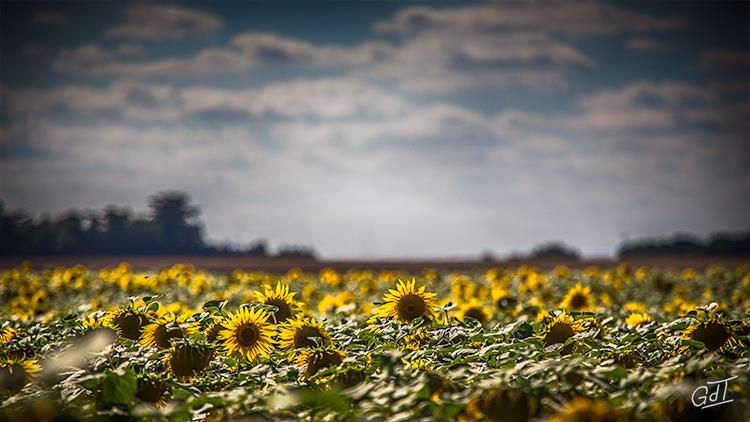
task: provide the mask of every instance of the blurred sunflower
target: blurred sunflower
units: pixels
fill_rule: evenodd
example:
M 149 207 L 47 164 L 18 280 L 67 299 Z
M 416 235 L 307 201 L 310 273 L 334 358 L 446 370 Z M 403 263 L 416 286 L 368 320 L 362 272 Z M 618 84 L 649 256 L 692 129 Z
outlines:
M 492 309 L 485 305 L 476 298 L 472 298 L 471 300 L 458 307 L 458 318 L 463 322 L 467 317 L 472 318 L 477 321 L 482 325 L 484 325 L 492 318 Z
M 297 312 L 301 310 L 303 304 L 294 299 L 296 292 L 289 292 L 289 285 L 277 282 L 275 290 L 271 290 L 268 286 L 264 286 L 264 293 L 256 292 L 256 299 L 263 304 L 275 306 L 277 310 L 273 312 L 276 323 L 281 323 L 295 316 Z
M 614 408 L 606 402 L 600 401 L 596 402 L 588 399 L 578 397 L 569 402 L 549 419 L 548 422 L 627 422 L 629 419 L 625 414 Z
M 623 307 L 627 312 L 632 313 L 645 313 L 647 310 L 647 306 L 645 303 L 641 302 L 627 302 Z
M 102 321 L 102 325 L 114 329 L 121 337 L 135 341 L 139 340 L 144 327 L 151 323 L 151 317 L 146 313 L 135 307 L 122 307 L 111 311 L 106 314 Z
M 329 345 L 331 341 L 330 335 L 326 332 L 321 323 L 312 318 L 299 318 L 285 322 L 280 327 L 279 339 L 278 343 L 280 348 L 284 350 L 290 350 L 289 360 L 292 360 L 296 354 L 295 349 L 320 347 Z M 313 339 L 318 338 L 319 344 Z
M 12 341 L 17 335 L 17 331 L 12 327 L 7 326 L 0 330 L 0 345 L 2 344 L 6 344 Z
M 512 309 L 517 304 L 517 299 L 512 296 L 509 291 L 502 287 L 497 287 L 492 289 L 491 293 L 493 302 L 495 306 L 498 310 L 505 311 Z
M 721 320 L 716 317 L 711 317 L 702 321 L 695 320 L 684 332 L 682 338 L 700 342 L 704 344 L 707 350 L 720 353 L 741 345 L 740 341 L 736 337 L 731 327 Z M 680 350 L 686 352 L 689 348 L 685 346 Z
M 384 295 L 383 299 L 385 303 L 378 308 L 375 317 L 393 318 L 401 322 L 408 323 L 420 317 L 424 317 L 430 320 L 434 318 L 437 312 L 436 303 L 436 294 L 430 292 L 426 292 L 424 286 L 417 289 L 415 286 L 417 280 L 413 279 L 407 282 L 399 280 L 396 289 L 391 289 Z
M 303 374 L 303 379 L 308 379 L 320 371 L 327 368 L 340 365 L 343 361 L 346 355 L 343 351 L 334 347 L 330 346 L 325 348 L 305 349 L 301 351 L 297 359 L 298 366 L 305 367 Z
M 498 388 L 494 388 L 483 392 L 479 395 L 470 401 L 465 411 L 465 419 L 471 421 L 482 421 L 487 420 L 501 422 L 525 422 L 530 420 L 536 416 L 541 408 L 538 401 L 534 396 L 519 390 Z
M 160 349 L 166 349 L 171 347 L 171 339 L 185 337 L 179 324 L 184 323 L 187 318 L 187 315 L 176 316 L 170 313 L 166 313 L 153 323 L 145 326 L 140 338 L 140 342 L 144 347 L 148 347 Z
M 181 380 L 188 381 L 200 375 L 209 365 L 213 356 L 214 350 L 209 346 L 197 344 L 192 344 L 188 342 L 179 342 L 173 345 L 169 352 L 164 359 L 164 364 L 168 374 Z
M 536 293 L 546 289 L 547 285 L 547 279 L 545 275 L 535 272 L 531 272 L 524 275 L 521 283 L 519 287 L 519 294 Z
M 588 286 L 585 287 L 578 283 L 569 290 L 559 306 L 567 311 L 589 311 L 595 309 L 594 297 L 591 292 L 591 288 Z
M 412 333 L 404 336 L 398 342 L 400 349 L 404 351 L 409 350 L 415 351 L 420 349 L 423 345 L 427 343 L 430 339 L 428 334 L 424 329 L 419 329 Z
M 13 393 L 17 392 L 33 379 L 34 375 L 41 371 L 41 367 L 35 359 L 31 359 L 12 357 L 2 357 L 0 360 L 0 392 L 5 391 Z
M 356 297 L 351 291 L 344 291 L 335 295 L 327 294 L 318 302 L 318 313 L 322 315 L 330 313 L 336 313 L 356 304 Z
M 152 378 L 142 378 L 138 380 L 138 389 L 135 395 L 137 398 L 147 403 L 150 403 L 157 407 L 162 407 L 167 403 L 166 394 L 168 388 L 168 384 L 160 379 Z
M 625 322 L 630 328 L 634 328 L 643 325 L 647 324 L 653 321 L 649 315 L 645 313 L 631 313 L 627 318 L 626 316 Z
M 241 356 L 248 361 L 252 361 L 259 355 L 269 356 L 273 348 L 273 325 L 267 321 L 271 314 L 261 308 L 249 309 L 246 307 L 240 307 L 235 313 L 225 320 L 222 324 L 223 329 L 219 331 L 219 340 L 229 355 L 237 355 Z
M 583 331 L 581 323 L 563 311 L 549 322 L 542 337 L 545 347 L 555 344 L 562 344 L 572 337 L 576 334 Z M 561 350 L 561 354 L 567 354 L 571 352 L 574 345 L 570 344 Z

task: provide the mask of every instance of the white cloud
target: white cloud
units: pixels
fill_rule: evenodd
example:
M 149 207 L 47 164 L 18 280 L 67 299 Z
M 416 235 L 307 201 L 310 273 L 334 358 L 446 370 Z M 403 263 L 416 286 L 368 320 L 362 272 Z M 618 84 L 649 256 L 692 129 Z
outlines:
M 134 39 L 148 41 L 160 41 L 181 39 L 190 35 L 211 33 L 220 29 L 223 25 L 222 21 L 212 13 L 182 6 L 141 3 L 128 5 L 125 10 L 126 21 L 107 30 L 105 34 L 108 38 Z
M 382 32 L 411 33 L 429 29 L 444 30 L 468 30 L 473 32 L 488 31 L 523 31 L 532 30 L 575 35 L 597 35 L 630 32 L 645 32 L 676 29 L 686 25 L 683 20 L 675 18 L 657 18 L 599 2 L 569 2 L 530 1 L 526 2 L 499 2 L 476 6 L 466 6 L 437 8 L 421 6 L 407 8 L 400 11 L 391 19 L 379 22 L 374 26 L 376 30 Z
M 386 255 L 476 253 L 485 246 L 500 251 L 562 237 L 588 251 L 606 252 L 622 232 L 637 234 L 653 228 L 705 230 L 740 226 L 747 221 L 736 198 L 748 181 L 740 153 L 744 135 L 725 123 L 716 124 L 720 129 L 680 126 L 681 119 L 739 119 L 748 104 L 728 102 L 718 93 L 737 88 L 727 84 L 699 85 L 639 82 L 579 98 L 576 110 L 550 113 L 504 110 L 493 117 L 451 104 L 409 102 L 390 91 L 359 80 L 326 78 L 273 84 L 254 90 L 235 91 L 208 87 L 185 87 L 129 81 L 98 89 L 68 86 L 51 93 L 36 92 L 14 107 L 13 126 L 0 130 L 0 144 L 4 151 L 19 143 L 35 154 L 0 155 L 2 178 L 0 193 L 11 204 L 59 208 L 72 204 L 101 206 L 108 202 L 142 204 L 146 195 L 165 188 L 187 189 L 204 209 L 211 237 L 249 241 L 263 235 L 275 242 L 310 242 L 326 255 L 348 256 L 375 253 Z M 63 104 L 75 104 L 74 112 L 92 115 L 114 108 L 126 110 L 126 121 L 49 122 L 44 115 Z M 234 125 L 205 126 L 193 117 L 204 110 L 240 109 L 252 118 Z M 149 101 L 157 104 L 149 114 Z M 703 114 L 716 109 L 725 113 Z

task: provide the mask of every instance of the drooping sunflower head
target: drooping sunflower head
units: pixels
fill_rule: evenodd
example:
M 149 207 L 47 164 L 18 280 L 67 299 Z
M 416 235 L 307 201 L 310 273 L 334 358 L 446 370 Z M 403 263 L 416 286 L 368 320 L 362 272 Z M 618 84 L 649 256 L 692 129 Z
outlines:
M 213 356 L 214 350 L 210 347 L 205 345 L 195 344 L 185 341 L 181 341 L 174 344 L 164 359 L 164 364 L 168 374 L 182 380 L 188 381 L 200 375 L 209 365 Z
M 175 338 L 180 338 L 184 337 L 183 332 L 179 325 L 185 322 L 187 315 L 183 315 L 178 317 L 168 312 L 158 319 L 153 323 L 145 326 L 139 341 L 144 347 L 148 347 L 160 349 L 168 349 L 171 345 L 171 340 Z
M 17 357 L 2 357 L 0 360 L 0 392 L 5 391 L 13 393 L 20 391 L 23 387 L 33 379 L 34 375 L 42 370 L 36 359 L 28 359 Z
M 563 311 L 548 323 L 543 336 L 544 346 L 546 347 L 555 344 L 561 344 L 565 342 L 576 334 L 583 331 L 583 328 L 580 322 L 564 312 Z M 561 353 L 566 354 L 572 351 L 572 344 L 563 349 Z
M 472 298 L 471 300 L 458 307 L 458 318 L 463 322 L 467 317 L 478 321 L 481 325 L 485 325 L 492 317 L 492 309 L 485 305 L 476 298 Z
M 167 401 L 166 395 L 168 388 L 168 384 L 162 380 L 154 378 L 142 378 L 138 380 L 138 389 L 135 396 L 144 402 L 152 404 L 157 407 L 163 407 Z
M 641 325 L 647 324 L 653 321 L 649 315 L 645 313 L 631 313 L 625 320 L 626 325 L 627 325 L 631 328 L 635 328 Z
M 346 355 L 343 351 L 334 347 L 331 346 L 323 348 L 307 349 L 302 350 L 297 358 L 297 362 L 300 367 L 305 367 L 305 371 L 303 373 L 303 378 L 308 379 L 320 371 L 327 368 L 340 365 L 343 361 Z
M 684 332 L 682 338 L 701 342 L 705 345 L 706 349 L 712 352 L 720 353 L 734 348 L 740 345 L 740 343 L 731 327 L 720 319 L 714 316 L 704 320 L 695 320 Z M 689 348 L 685 347 L 681 349 L 684 353 Z
M 269 356 L 273 348 L 273 325 L 267 321 L 271 315 L 266 310 L 258 308 L 250 309 L 246 307 L 241 307 L 231 316 L 222 323 L 222 328 L 219 332 L 219 341 L 229 355 L 238 355 L 248 361 L 253 361 L 259 355 Z
M 295 349 L 320 347 L 329 345 L 331 341 L 331 337 L 325 330 L 322 323 L 318 322 L 313 318 L 303 318 L 289 320 L 280 326 L 279 341 L 279 347 L 284 350 L 291 350 L 292 352 L 289 356 L 290 360 L 294 358 L 295 353 Z
M 569 290 L 560 305 L 563 309 L 571 311 L 587 311 L 595 309 L 594 297 L 591 292 L 591 288 L 588 286 L 585 287 L 578 283 Z
M 424 317 L 428 319 L 432 319 L 437 315 L 436 295 L 430 292 L 426 292 L 424 286 L 415 288 L 416 280 L 412 279 L 411 281 L 405 282 L 399 279 L 396 289 L 391 289 L 384 295 L 383 300 L 385 303 L 378 308 L 376 315 L 378 317 L 392 318 L 404 323 L 410 322 L 420 317 Z
M 289 292 L 289 285 L 277 282 L 275 290 L 270 289 L 269 286 L 264 286 L 264 292 L 256 292 L 256 299 L 261 303 L 273 306 L 277 308 L 274 313 L 276 323 L 282 323 L 289 319 L 294 318 L 297 313 L 301 310 L 303 304 L 294 299 L 296 292 Z
M 548 420 L 551 422 L 626 422 L 630 419 L 626 415 L 606 402 L 600 401 L 593 401 L 589 399 L 578 397 L 569 402 Z
M 145 326 L 153 322 L 149 314 L 134 307 L 121 307 L 107 313 L 101 323 L 105 326 L 114 329 L 121 337 L 135 341 L 139 340 Z
M 468 419 L 473 421 L 488 420 L 493 421 L 524 422 L 528 421 L 537 415 L 540 409 L 538 400 L 533 396 L 522 391 L 513 389 L 494 388 L 483 392 L 469 402 L 465 412 Z

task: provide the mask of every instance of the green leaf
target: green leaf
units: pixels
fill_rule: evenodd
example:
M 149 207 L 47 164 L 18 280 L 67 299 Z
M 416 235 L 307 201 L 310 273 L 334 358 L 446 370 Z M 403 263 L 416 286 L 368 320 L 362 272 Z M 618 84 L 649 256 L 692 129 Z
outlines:
M 681 344 L 684 345 L 695 348 L 700 349 L 706 348 L 705 347 L 704 343 L 699 341 L 687 339 L 681 339 Z
M 137 391 L 137 381 L 135 373 L 131 370 L 119 370 L 114 372 L 110 372 L 106 375 L 102 384 L 101 397 L 101 402 L 112 405 L 127 405 L 132 401 Z
M 226 305 L 227 301 L 225 300 L 210 300 L 212 301 L 205 302 L 203 305 L 203 309 L 207 311 L 212 310 L 210 309 L 220 310 Z

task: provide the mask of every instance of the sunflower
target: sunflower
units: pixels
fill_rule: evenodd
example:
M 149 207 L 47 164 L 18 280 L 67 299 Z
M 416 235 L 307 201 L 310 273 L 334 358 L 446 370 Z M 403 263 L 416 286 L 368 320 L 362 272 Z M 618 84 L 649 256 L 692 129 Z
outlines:
M 322 315 L 329 313 L 334 313 L 350 309 L 356 304 L 356 297 L 351 291 L 344 291 L 335 295 L 327 294 L 318 302 L 318 313 Z
M 220 331 L 224 329 L 222 324 L 223 320 L 221 318 L 217 318 L 204 325 L 198 322 L 193 322 L 188 325 L 187 330 L 187 335 L 192 335 L 196 333 L 204 333 L 206 340 L 210 343 L 214 343 L 219 339 L 219 335 Z
M 139 340 L 144 327 L 151 323 L 151 317 L 144 312 L 136 308 L 130 307 L 124 307 L 113 310 L 107 313 L 102 322 L 104 326 L 114 329 L 121 337 L 135 341 Z
M 14 328 L 8 326 L 0 330 L 0 344 L 6 344 L 8 343 L 16 337 L 18 333 L 17 332 Z
M 567 340 L 583 330 L 582 324 L 563 311 L 548 324 L 542 337 L 545 347 L 555 344 L 564 344 Z M 573 344 L 570 344 L 562 349 L 561 354 L 567 354 L 571 352 L 573 348 Z
M 168 389 L 168 384 L 159 379 L 151 378 L 142 378 L 138 380 L 138 389 L 135 395 L 137 398 L 147 403 L 151 403 L 157 407 L 163 407 L 166 403 L 166 393 Z
M 476 298 L 472 298 L 470 301 L 461 305 L 458 310 L 458 318 L 463 322 L 467 317 L 478 321 L 482 325 L 486 324 L 492 316 L 492 309 L 486 306 Z
M 297 359 L 298 366 L 305 367 L 303 374 L 303 379 L 308 379 L 320 371 L 327 368 L 340 365 L 343 361 L 346 355 L 342 350 L 330 346 L 324 348 L 306 349 L 301 351 Z
M 26 384 L 32 380 L 34 375 L 42 370 L 36 359 L 34 359 L 4 357 L 0 359 L 0 392 L 5 391 L 13 393 L 20 391 Z
M 257 308 L 253 309 L 249 309 L 246 307 L 241 307 L 232 315 L 222 323 L 223 329 L 219 331 L 219 340 L 228 354 L 241 356 L 248 361 L 252 361 L 260 354 L 266 356 L 270 355 L 273 348 L 273 325 L 267 321 L 271 314 L 266 310 Z
M 491 293 L 493 302 L 495 306 L 498 310 L 504 311 L 512 309 L 517 304 L 517 299 L 512 296 L 506 289 L 501 287 L 497 287 L 492 289 Z
M 187 318 L 187 314 L 178 317 L 168 312 L 151 324 L 145 326 L 140 338 L 140 342 L 144 347 L 148 347 L 160 349 L 168 349 L 171 345 L 171 339 L 184 337 L 182 330 L 179 326 L 180 323 L 184 323 Z
M 740 345 L 739 341 L 736 337 L 732 328 L 716 317 L 712 317 L 703 321 L 696 321 L 687 328 L 684 332 L 682 338 L 700 342 L 704 344 L 707 350 L 720 353 Z M 687 345 L 681 349 L 684 352 L 688 350 Z
M 492 421 L 525 422 L 530 420 L 536 416 L 541 408 L 537 399 L 533 396 L 522 391 L 513 389 L 494 388 L 483 392 L 479 395 L 470 401 L 465 411 L 466 419 L 473 421 L 488 420 Z
M 289 285 L 277 282 L 275 290 L 271 290 L 268 286 L 264 286 L 264 293 L 256 292 L 256 299 L 261 303 L 274 306 L 277 308 L 273 313 L 276 323 L 280 323 L 284 322 L 288 319 L 293 318 L 298 311 L 301 310 L 303 304 L 294 299 L 296 292 L 289 292 Z
M 416 281 L 413 279 L 409 282 L 398 281 L 396 289 L 391 289 L 384 295 L 383 299 L 385 303 L 378 308 L 375 317 L 393 318 L 401 322 L 408 323 L 420 317 L 424 317 L 428 319 L 432 319 L 437 315 L 437 310 L 435 301 L 436 295 L 430 292 L 426 292 L 424 286 L 417 289 L 415 286 Z
M 627 416 L 610 405 L 606 402 L 600 401 L 596 402 L 585 398 L 578 397 L 569 402 L 548 420 L 548 422 L 625 422 L 629 420 Z
M 331 385 L 340 389 L 345 389 L 353 387 L 364 382 L 367 378 L 367 374 L 364 369 L 357 367 L 345 367 L 330 380 L 330 385 Z
M 647 305 L 645 303 L 641 302 L 627 302 L 623 307 L 624 309 L 630 313 L 645 313 L 647 309 Z
M 286 322 L 280 326 L 279 340 L 278 343 L 280 348 L 284 350 L 291 350 L 288 360 L 292 360 L 296 354 L 295 349 L 310 348 L 329 345 L 331 341 L 330 335 L 326 332 L 321 323 L 312 318 L 307 318 L 301 317 Z M 316 343 L 315 338 L 318 338 L 320 343 Z
M 625 320 L 626 325 L 627 325 L 631 328 L 635 328 L 641 325 L 647 324 L 653 321 L 651 317 L 645 313 L 631 313 Z
M 425 344 L 430 340 L 428 333 L 424 330 L 420 329 L 421 330 L 417 330 L 411 334 L 406 335 L 398 341 L 399 346 L 402 351 L 407 351 L 409 350 L 414 351 L 418 350 Z
M 192 344 L 188 342 L 177 342 L 170 350 L 164 359 L 164 364 L 168 374 L 177 378 L 188 381 L 200 375 L 210 364 L 214 352 L 213 348 L 203 345 Z
M 589 311 L 595 308 L 594 298 L 591 292 L 591 288 L 588 286 L 584 287 L 579 283 L 578 283 L 569 290 L 559 306 L 564 309 L 571 311 Z

